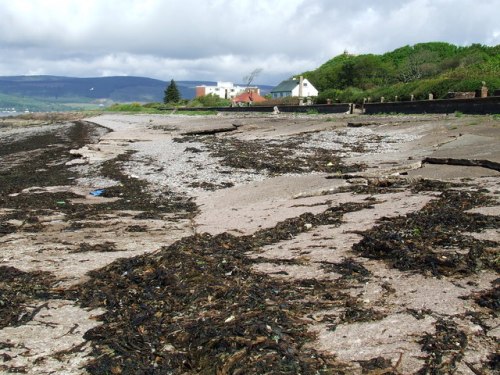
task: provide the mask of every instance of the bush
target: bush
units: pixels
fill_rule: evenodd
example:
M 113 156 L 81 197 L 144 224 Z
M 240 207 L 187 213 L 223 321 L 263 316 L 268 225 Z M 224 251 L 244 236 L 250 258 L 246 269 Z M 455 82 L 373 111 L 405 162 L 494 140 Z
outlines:
M 223 99 L 218 96 L 214 94 L 209 94 L 207 95 L 198 97 L 192 100 L 193 104 L 198 104 L 196 105 L 189 105 L 192 107 L 200 106 L 203 107 L 225 107 L 230 105 L 231 101 L 228 99 Z

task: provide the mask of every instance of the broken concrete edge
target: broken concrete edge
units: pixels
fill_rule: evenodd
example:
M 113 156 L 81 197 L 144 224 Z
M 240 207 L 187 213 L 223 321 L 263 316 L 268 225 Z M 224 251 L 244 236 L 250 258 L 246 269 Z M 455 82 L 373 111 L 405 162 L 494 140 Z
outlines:
M 481 167 L 494 170 L 500 172 L 500 163 L 488 160 L 467 159 L 449 158 L 439 158 L 427 157 L 422 160 L 422 164 L 428 163 L 429 164 L 441 164 L 463 166 L 474 166 Z

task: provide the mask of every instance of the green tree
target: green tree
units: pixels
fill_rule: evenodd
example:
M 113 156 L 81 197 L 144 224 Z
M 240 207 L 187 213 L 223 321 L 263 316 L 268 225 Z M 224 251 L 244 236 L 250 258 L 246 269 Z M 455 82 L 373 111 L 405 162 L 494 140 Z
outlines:
M 164 102 L 165 104 L 172 103 L 178 103 L 181 98 L 180 93 L 178 89 L 174 80 L 172 79 L 170 83 L 164 92 Z

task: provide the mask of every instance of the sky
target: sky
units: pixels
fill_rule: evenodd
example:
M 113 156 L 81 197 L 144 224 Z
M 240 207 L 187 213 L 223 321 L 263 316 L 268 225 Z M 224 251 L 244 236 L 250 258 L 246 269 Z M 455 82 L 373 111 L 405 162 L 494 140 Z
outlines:
M 355 54 L 373 53 L 380 54 L 407 45 L 432 41 L 442 41 L 462 46 L 478 43 L 492 46 L 500 44 L 500 0 L 251 0 L 0 0 L 0 75 L 37 75 L 42 74 L 81 77 L 93 77 L 123 75 L 149 77 L 164 80 L 196 80 L 244 82 L 243 78 L 256 69 L 262 70 L 253 83 L 274 85 L 289 77 L 305 71 L 314 69 L 333 57 L 346 51 Z

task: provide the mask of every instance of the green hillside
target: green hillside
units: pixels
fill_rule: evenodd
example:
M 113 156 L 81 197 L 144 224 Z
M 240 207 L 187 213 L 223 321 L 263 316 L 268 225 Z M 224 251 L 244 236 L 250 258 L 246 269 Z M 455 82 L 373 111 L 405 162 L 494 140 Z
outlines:
M 484 80 L 491 93 L 500 88 L 500 45 L 492 47 L 474 44 L 465 48 L 442 42 L 431 42 L 402 47 L 382 55 L 365 54 L 361 55 L 352 55 L 346 52 L 330 60 L 315 70 L 303 73 L 304 77 L 308 78 L 319 91 L 318 103 L 324 103 L 328 98 L 342 102 L 362 102 L 363 98 L 371 97 L 375 102 L 382 96 L 392 101 L 396 95 L 401 100 L 409 100 L 412 94 L 418 99 L 426 99 L 429 93 L 433 93 L 435 98 L 443 98 L 451 91 L 474 91 L 480 89 Z

